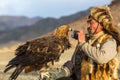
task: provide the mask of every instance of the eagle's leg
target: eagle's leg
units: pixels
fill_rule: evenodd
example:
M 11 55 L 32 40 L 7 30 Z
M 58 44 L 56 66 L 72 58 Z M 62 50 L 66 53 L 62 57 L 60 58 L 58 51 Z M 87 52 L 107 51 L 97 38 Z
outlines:
M 53 60 L 51 61 L 52 65 L 54 65 L 54 61 Z
M 57 56 L 57 59 L 56 57 L 55 62 L 59 61 L 59 57 L 61 56 Z
M 45 67 L 48 68 L 49 67 L 47 63 L 45 63 Z

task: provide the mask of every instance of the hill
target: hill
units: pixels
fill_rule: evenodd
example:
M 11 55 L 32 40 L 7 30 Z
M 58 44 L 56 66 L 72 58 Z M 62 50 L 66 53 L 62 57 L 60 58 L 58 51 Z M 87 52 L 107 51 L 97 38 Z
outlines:
M 66 23 L 71 22 L 78 19 L 82 18 L 82 17 L 87 15 L 88 14 L 88 10 L 80 12 L 70 15 L 71 16 L 68 16 L 62 17 L 58 19 L 54 18 L 48 18 L 42 19 L 31 25 L 27 25 L 15 28 L 10 30 L 4 31 L 0 31 L 1 36 L 0 37 L 0 44 L 9 43 L 7 42 L 16 41 L 24 41 L 34 38 L 38 37 L 49 32 L 53 30 L 57 27 L 63 24 L 68 24 Z
M 40 17 L 30 18 L 23 16 L 0 16 L 0 31 L 10 30 L 18 27 L 25 26 L 25 25 L 29 26 L 33 24 L 39 20 L 43 19 Z
M 24 41 L 29 40 L 34 38 L 39 37 L 47 33 L 52 31 L 57 27 L 60 25 L 64 24 L 68 24 L 70 26 L 74 28 L 72 29 L 81 29 L 86 30 L 85 26 L 87 25 L 86 23 L 87 17 L 89 10 L 89 9 L 87 10 L 73 14 L 69 16 L 65 16 L 58 19 L 54 18 L 48 18 L 42 19 L 33 24 L 29 26 L 29 25 L 22 26 L 17 28 L 15 28 L 11 30 L 2 32 L 1 30 L 0 35 L 1 33 L 0 40 L 0 44 L 9 43 L 7 42 L 16 41 Z M 120 2 L 119 0 L 115 0 L 109 5 L 111 9 L 111 10 L 114 20 L 115 25 L 120 27 Z

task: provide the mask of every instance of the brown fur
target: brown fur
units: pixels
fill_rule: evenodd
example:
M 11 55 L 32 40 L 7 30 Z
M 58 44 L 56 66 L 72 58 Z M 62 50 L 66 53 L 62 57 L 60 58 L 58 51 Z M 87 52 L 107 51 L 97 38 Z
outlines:
M 112 60 L 105 64 L 102 64 L 100 65 L 96 63 L 86 56 L 85 56 L 82 61 L 81 67 L 82 65 L 81 69 L 81 73 L 82 71 L 81 76 L 81 80 L 117 80 L 118 78 L 118 72 L 117 71 L 119 63 L 117 58 L 112 59 Z M 98 39 L 98 40 L 93 43 L 95 47 L 98 42 L 100 45 L 103 45 L 106 40 L 110 38 L 111 38 L 113 37 L 107 34 L 105 34 Z

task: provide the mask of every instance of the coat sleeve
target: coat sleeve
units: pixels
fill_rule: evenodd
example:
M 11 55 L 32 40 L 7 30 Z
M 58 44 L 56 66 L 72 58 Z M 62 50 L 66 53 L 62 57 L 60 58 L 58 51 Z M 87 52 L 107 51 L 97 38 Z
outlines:
M 92 46 L 86 42 L 84 43 L 80 43 L 80 46 L 83 51 L 87 56 L 91 58 L 96 62 L 99 64 L 103 64 L 108 62 L 114 58 L 116 56 L 117 52 L 117 44 L 115 40 L 116 39 L 110 38 L 112 39 L 109 39 L 105 42 L 101 48 L 97 48 Z

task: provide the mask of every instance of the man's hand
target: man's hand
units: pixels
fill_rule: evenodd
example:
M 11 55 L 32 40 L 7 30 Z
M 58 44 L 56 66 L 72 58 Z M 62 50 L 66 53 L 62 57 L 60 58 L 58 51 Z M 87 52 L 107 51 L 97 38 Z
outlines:
M 83 31 L 84 30 L 80 30 L 78 33 L 78 42 L 83 43 L 81 42 L 85 42 L 85 35 Z

